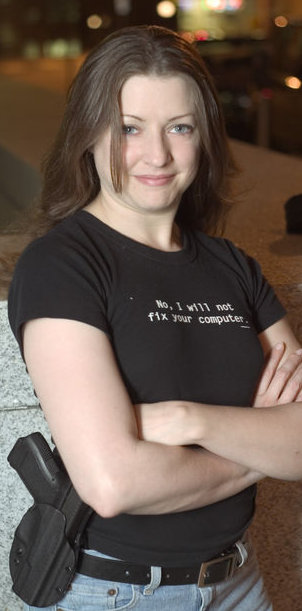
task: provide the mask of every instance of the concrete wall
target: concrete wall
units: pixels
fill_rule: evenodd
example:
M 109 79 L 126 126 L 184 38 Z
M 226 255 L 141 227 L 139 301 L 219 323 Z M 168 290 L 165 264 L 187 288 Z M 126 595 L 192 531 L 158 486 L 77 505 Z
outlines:
M 15 530 L 22 516 L 32 503 L 32 499 L 16 473 L 10 466 L 6 458 L 18 437 L 27 435 L 34 431 L 41 431 L 50 442 L 50 436 L 41 410 L 35 397 L 15 340 L 10 330 L 7 318 L 7 303 L 3 300 L 0 304 L 0 336 L 1 340 L 0 349 L 0 445 L 1 449 L 0 460 L 0 484 L 1 494 L 0 517 L 0 611 L 19 611 L 23 608 L 21 602 L 12 591 L 8 563 L 9 551 Z

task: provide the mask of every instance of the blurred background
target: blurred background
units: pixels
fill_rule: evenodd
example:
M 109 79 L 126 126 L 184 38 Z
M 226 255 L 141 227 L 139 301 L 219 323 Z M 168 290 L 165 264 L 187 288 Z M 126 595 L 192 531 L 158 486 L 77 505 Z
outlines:
M 302 0 L 41 0 L 0 0 L 0 75 L 64 93 L 88 50 L 112 31 L 123 26 L 145 23 L 152 23 L 166 26 L 181 32 L 184 37 L 195 43 L 213 73 L 225 113 L 228 131 L 231 137 L 295 155 L 302 155 Z
M 62 115 L 65 97 L 70 83 L 88 51 L 103 38 L 118 28 L 145 23 L 163 25 L 175 30 L 197 47 L 213 74 L 225 115 L 228 134 L 232 139 L 290 156 L 302 159 L 302 0 L 0 0 L 0 231 L 6 230 L 19 214 L 32 200 L 40 185 L 39 169 L 44 155 L 56 134 Z
M 0 518 L 0 608 L 6 611 L 22 611 L 22 605 L 12 593 L 7 559 L 14 529 L 24 511 L 27 501 L 6 460 L 6 456 L 18 437 L 36 430 L 46 433 L 45 425 L 9 327 L 6 312 L 7 283 L 6 276 L 6 254 L 20 252 L 31 237 L 26 234 L 25 213 L 40 189 L 40 164 L 60 124 L 66 94 L 71 81 L 87 53 L 95 44 L 114 30 L 124 26 L 151 23 L 166 26 L 179 32 L 196 46 L 213 74 L 224 111 L 234 157 L 241 170 L 238 180 L 239 202 L 233 208 L 228 221 L 226 235 L 239 246 L 258 259 L 265 274 L 286 306 L 295 335 L 302 341 L 302 245 L 301 232 L 288 233 L 285 220 L 284 207 L 288 199 L 302 192 L 302 0 L 0 0 L 0 428 L 3 432 L 0 457 L 0 486 L 3 493 L 3 514 Z M 302 484 L 268 479 L 260 484 L 254 531 L 254 538 L 266 584 L 274 602 L 274 611 L 302 611 L 302 525 L 301 506 Z

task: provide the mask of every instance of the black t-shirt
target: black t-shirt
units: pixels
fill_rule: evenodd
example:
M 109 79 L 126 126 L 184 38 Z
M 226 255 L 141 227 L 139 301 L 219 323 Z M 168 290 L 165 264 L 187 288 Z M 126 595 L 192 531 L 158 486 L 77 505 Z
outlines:
M 21 327 L 27 320 L 40 317 L 68 318 L 88 323 L 104 331 L 112 342 L 121 374 L 133 403 L 179 399 L 225 405 L 249 406 L 263 363 L 263 354 L 257 335 L 282 317 L 286 313 L 262 274 L 258 264 L 226 239 L 209 237 L 199 232 L 183 232 L 183 250 L 176 252 L 163 252 L 146 246 L 120 234 L 85 211 L 81 211 L 58 225 L 46 235 L 29 245 L 18 262 L 9 294 L 9 320 L 21 347 Z M 252 519 L 256 486 L 251 486 L 240 493 L 212 505 L 191 511 L 161 515 L 120 515 L 106 520 L 95 514 L 87 527 L 87 545 L 104 553 L 131 561 L 161 565 L 193 564 L 210 558 L 236 540 L 244 531 Z M 147 487 L 149 473 L 145 473 Z

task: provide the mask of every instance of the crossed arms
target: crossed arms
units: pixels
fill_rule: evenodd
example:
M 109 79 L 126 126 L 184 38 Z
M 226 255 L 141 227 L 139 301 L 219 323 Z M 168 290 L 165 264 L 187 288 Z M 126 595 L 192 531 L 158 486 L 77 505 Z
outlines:
M 267 475 L 290 479 L 302 478 L 302 458 L 298 442 L 302 432 L 301 388 L 302 370 L 302 354 L 290 355 L 300 348 L 285 319 L 266 330 L 260 338 L 266 350 L 273 350 L 261 384 L 255 396 L 255 405 L 266 409 L 253 409 L 173 403 L 138 406 L 134 409 L 120 376 L 109 340 L 101 331 L 86 324 L 71 320 L 46 318 L 29 321 L 24 328 L 24 352 L 28 369 L 54 438 L 74 485 L 82 499 L 103 517 L 110 517 L 122 512 L 142 514 L 175 512 L 201 507 L 235 494 Z M 185 411 L 189 417 L 182 420 L 183 435 L 175 446 L 175 440 L 156 437 L 150 423 L 155 405 L 163 411 L 173 408 L 178 426 Z M 203 416 L 197 427 L 196 422 L 197 407 Z M 192 443 L 200 445 L 199 451 L 185 445 Z M 272 347 L 281 342 L 284 347 L 279 350 Z M 245 417 L 255 413 L 253 422 Z
M 153 405 L 141 404 L 136 407 L 140 436 L 146 440 L 175 445 L 196 444 L 223 457 L 272 477 L 291 480 L 301 478 L 302 456 L 301 431 L 302 405 L 302 349 L 295 351 L 280 365 L 285 349 L 285 345 L 280 343 L 273 348 L 268 362 L 255 395 L 253 407 L 264 408 L 260 410 L 228 406 L 215 406 L 183 401 L 173 401 L 161 402 Z

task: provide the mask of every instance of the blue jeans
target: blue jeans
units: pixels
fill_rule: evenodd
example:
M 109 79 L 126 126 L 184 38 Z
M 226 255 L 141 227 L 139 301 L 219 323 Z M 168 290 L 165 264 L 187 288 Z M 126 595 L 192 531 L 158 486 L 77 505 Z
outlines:
M 251 550 L 247 562 L 237 571 L 233 577 L 215 586 L 198 588 L 198 585 L 163 586 L 159 587 L 161 576 L 161 568 L 152 566 L 150 583 L 146 586 L 141 586 L 100 580 L 76 573 L 70 590 L 59 603 L 43 609 L 26 605 L 24 607 L 24 611 L 106 611 L 111 610 L 158 611 L 272 611 L 272 607 L 265 592 L 254 552 Z M 108 558 L 108 556 L 89 550 L 93 555 Z

